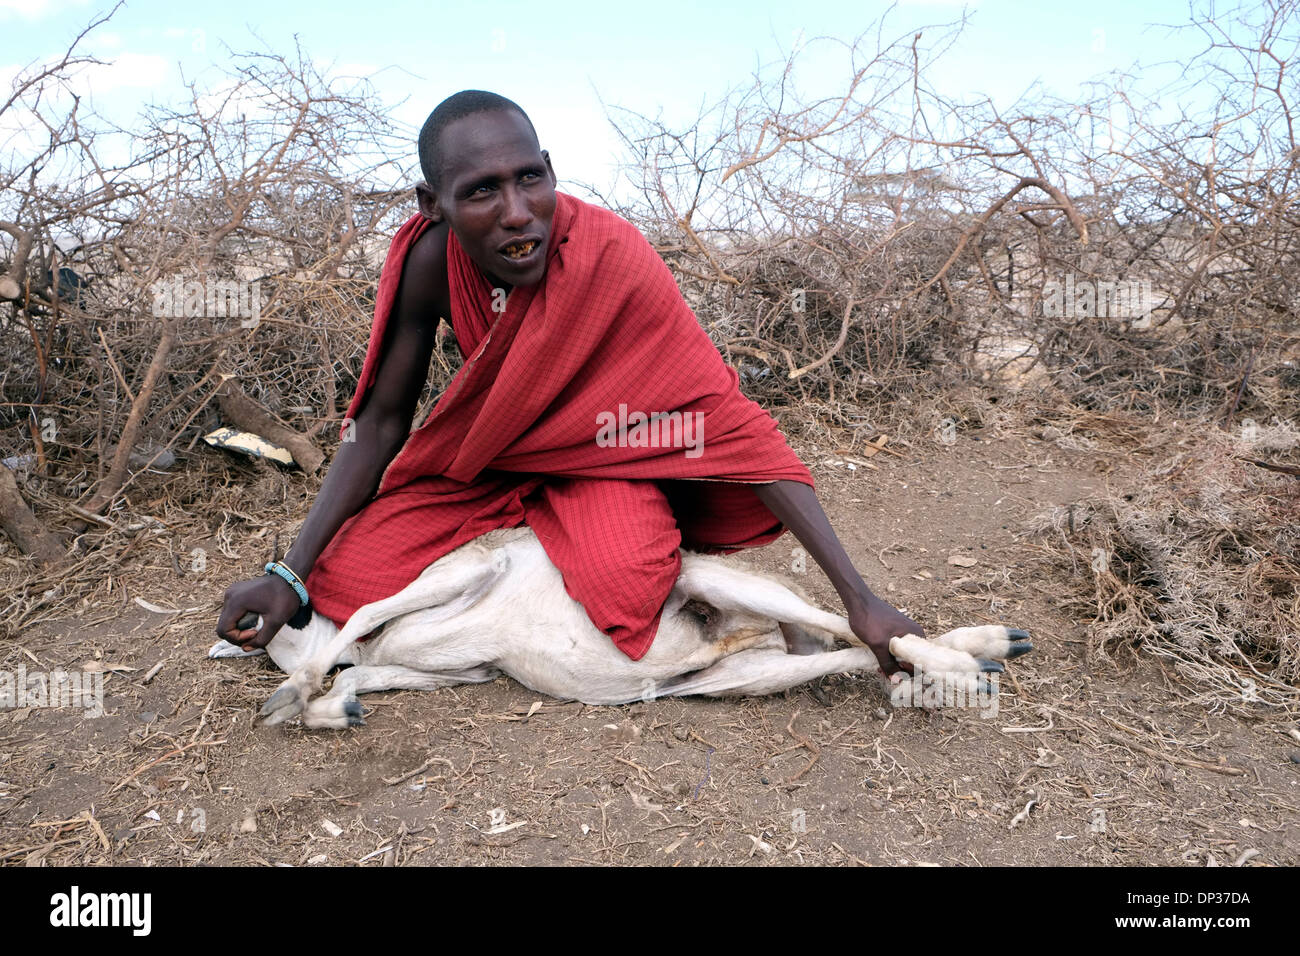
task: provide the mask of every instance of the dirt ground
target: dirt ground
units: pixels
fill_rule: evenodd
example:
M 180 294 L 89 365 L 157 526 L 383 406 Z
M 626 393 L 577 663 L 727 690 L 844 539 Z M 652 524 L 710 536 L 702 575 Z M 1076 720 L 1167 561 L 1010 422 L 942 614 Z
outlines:
M 269 544 L 243 524 L 230 561 L 216 547 L 204 573 L 179 575 L 164 552 L 136 551 L 112 587 L 114 606 L 96 605 L 79 618 L 45 622 L 15 641 L 0 642 L 0 670 L 106 667 L 105 717 L 47 708 L 0 711 L 0 862 L 7 864 L 363 864 L 1052 864 L 1295 865 L 1300 862 L 1300 748 L 1281 720 L 1251 719 L 1190 704 L 1175 678 L 1149 654 L 1098 658 L 1088 652 L 1086 622 L 1068 619 L 1059 602 L 1082 582 L 1062 580 L 1031 542 L 1015 537 L 1035 514 L 1144 477 L 1109 453 L 1072 451 L 1022 434 L 974 434 L 873 457 L 851 471 L 832 449 L 796 444 L 818 477 L 821 499 L 856 564 L 873 587 L 937 634 L 955 625 L 1004 622 L 1032 630 L 1036 652 L 1009 664 L 995 714 L 974 709 L 893 709 L 876 676 L 840 676 L 769 699 L 668 699 L 614 708 L 555 703 L 505 678 L 488 685 L 368 696 L 367 726 L 345 733 L 258 726 L 253 715 L 283 677 L 265 659 L 208 661 L 223 587 L 263 561 Z M 757 567 L 790 571 L 796 542 L 790 536 L 745 558 Z M 830 586 L 812 564 L 800 580 L 826 607 L 836 607 Z M 169 608 L 202 608 L 179 616 L 144 610 L 135 597 Z M 1080 555 L 1077 575 L 1090 576 L 1088 555 Z

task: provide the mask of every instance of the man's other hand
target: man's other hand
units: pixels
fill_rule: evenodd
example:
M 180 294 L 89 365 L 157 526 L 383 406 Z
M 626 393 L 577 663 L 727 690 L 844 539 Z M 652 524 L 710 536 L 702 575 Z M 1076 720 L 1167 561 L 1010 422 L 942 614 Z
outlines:
M 269 574 L 262 577 L 233 584 L 225 592 L 223 606 L 216 629 L 218 636 L 249 651 L 265 647 L 280 629 L 300 608 L 301 602 L 297 594 L 288 583 L 276 575 Z M 255 628 L 240 629 L 237 622 L 248 612 L 262 616 L 263 625 L 260 631 Z

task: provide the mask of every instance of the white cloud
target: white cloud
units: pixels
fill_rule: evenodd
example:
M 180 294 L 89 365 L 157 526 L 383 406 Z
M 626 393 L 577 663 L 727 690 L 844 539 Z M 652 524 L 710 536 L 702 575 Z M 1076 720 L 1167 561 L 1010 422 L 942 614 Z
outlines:
M 345 61 L 318 59 L 313 59 L 313 66 L 323 76 L 330 78 L 342 77 L 352 79 L 369 79 L 380 73 L 383 68 L 373 63 L 358 61 Z
M 0 20 L 21 19 L 29 22 L 43 19 L 70 7 L 85 7 L 90 0 L 0 0 Z
M 121 34 L 109 31 L 94 34 L 93 39 L 94 44 L 99 46 L 106 50 L 115 50 L 123 48 L 124 44 L 124 40 Z
M 72 107 L 72 94 L 106 114 L 119 113 L 118 120 L 126 123 L 137 112 L 142 90 L 163 90 L 168 88 L 173 70 L 171 62 L 159 56 L 135 53 L 122 53 L 111 60 L 98 64 L 84 64 L 67 74 L 64 83 L 44 83 L 40 98 L 40 110 L 52 122 L 59 123 Z M 33 99 L 30 93 L 0 119 L 0 165 L 22 164 L 48 147 L 48 135 L 41 124 L 33 120 L 28 111 Z M 101 161 L 110 163 L 125 158 L 125 145 L 110 137 L 102 140 L 98 149 Z M 15 78 L 40 68 L 0 65 L 0 93 L 8 94 Z M 51 176 L 58 178 L 57 170 L 47 169 Z
M 101 50 L 94 53 L 102 62 L 82 64 L 71 68 L 65 74 L 68 87 L 79 96 L 96 96 L 118 89 L 157 88 L 170 78 L 173 67 L 172 61 L 158 55 L 126 52 L 113 55 Z M 36 65 L 0 64 L 0 91 L 7 95 L 19 78 L 39 72 L 44 66 L 57 62 L 58 56 L 53 56 L 40 61 Z M 45 83 L 47 104 L 52 96 L 56 101 L 61 94 L 55 82 Z M 109 41 L 109 47 L 117 44 L 113 41 Z
M 101 65 L 91 64 L 81 70 L 77 78 L 77 86 L 84 86 L 85 92 L 98 95 L 120 88 L 158 88 L 169 78 L 172 68 L 172 62 L 158 55 L 125 52 L 116 56 Z

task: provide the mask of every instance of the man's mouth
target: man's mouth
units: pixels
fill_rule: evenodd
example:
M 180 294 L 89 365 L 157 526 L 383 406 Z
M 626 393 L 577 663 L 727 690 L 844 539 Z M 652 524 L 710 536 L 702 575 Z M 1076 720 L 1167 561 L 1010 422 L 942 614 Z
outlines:
M 539 250 L 542 245 L 541 239 L 534 237 L 525 237 L 513 241 L 501 247 L 498 252 L 507 259 L 516 263 L 522 263 L 529 259 Z

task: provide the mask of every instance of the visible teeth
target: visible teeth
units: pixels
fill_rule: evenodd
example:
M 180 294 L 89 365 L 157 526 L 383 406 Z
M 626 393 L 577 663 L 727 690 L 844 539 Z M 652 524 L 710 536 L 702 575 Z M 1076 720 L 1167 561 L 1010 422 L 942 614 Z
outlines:
M 527 241 L 529 242 L 520 243 L 505 247 L 505 252 L 508 257 L 515 259 L 522 258 L 530 254 L 536 245 L 536 241 Z

